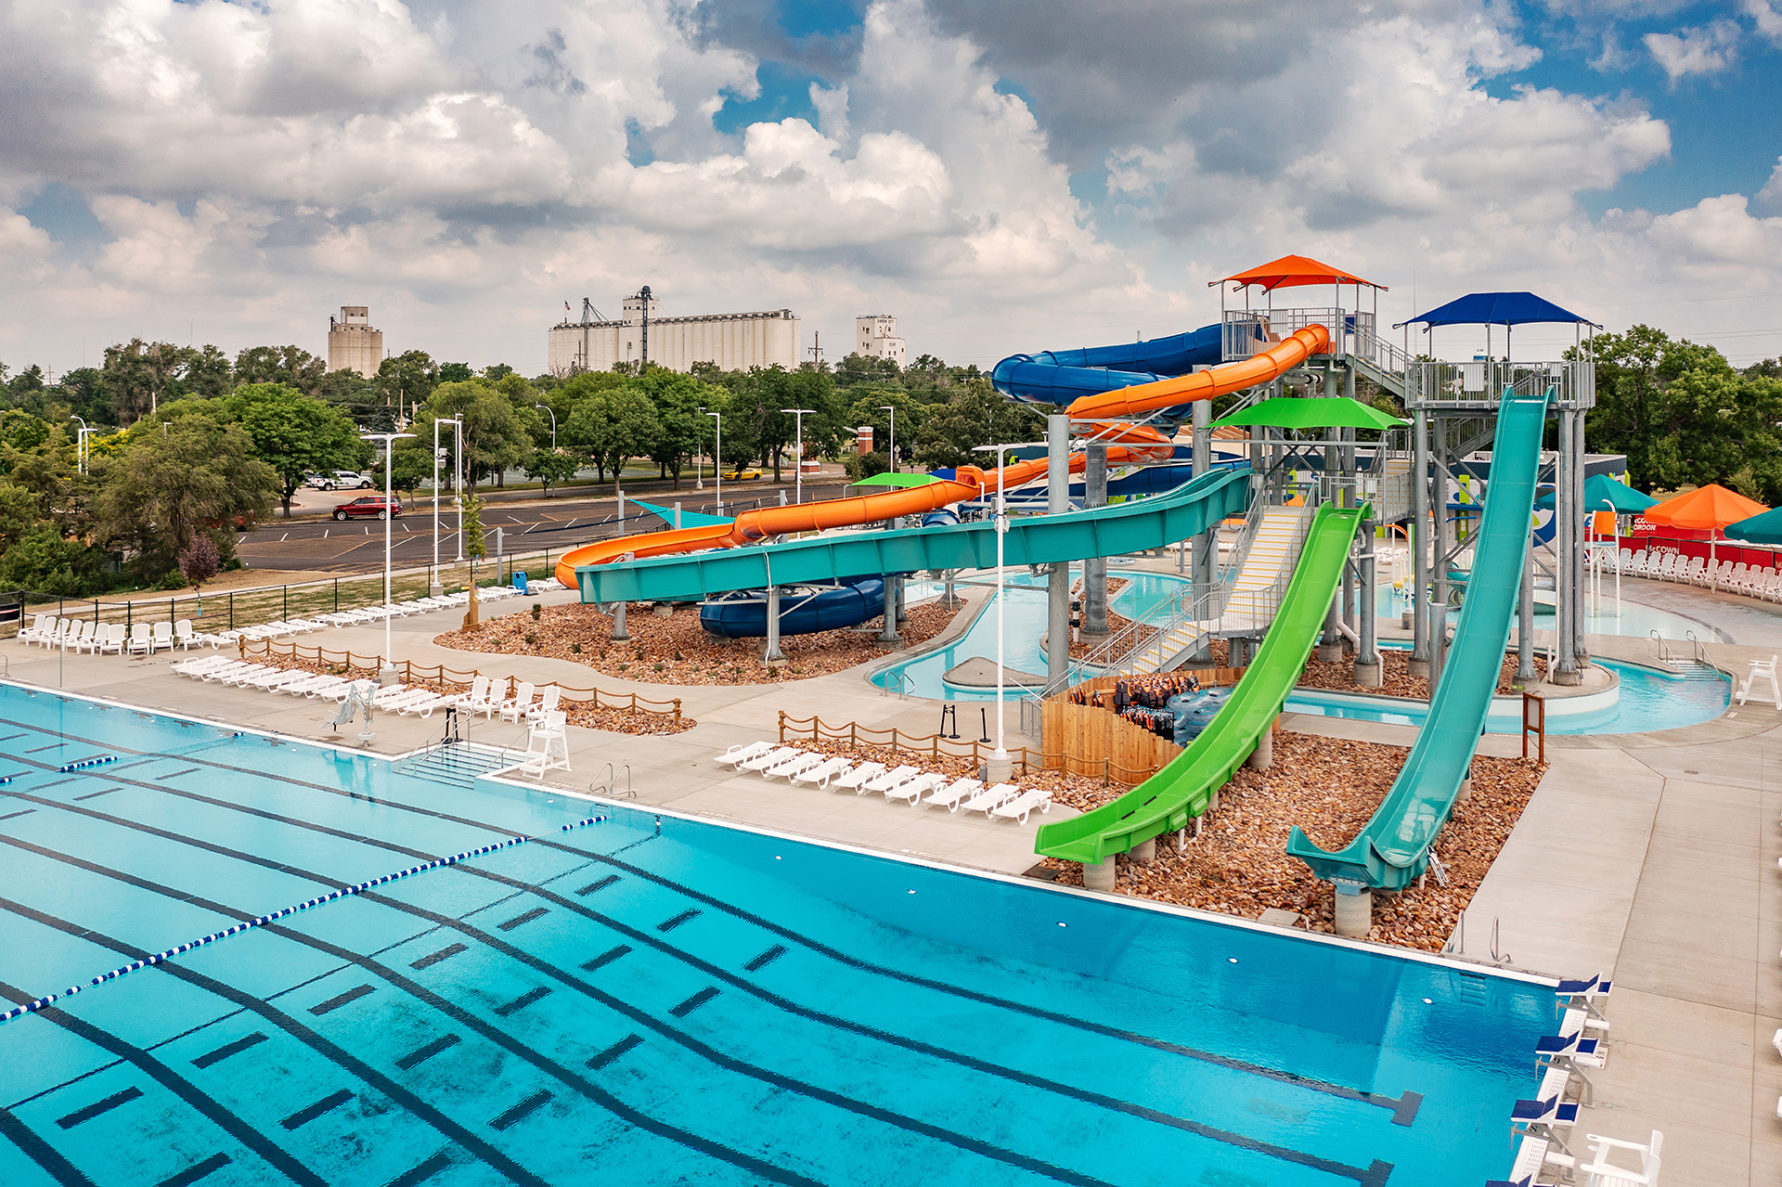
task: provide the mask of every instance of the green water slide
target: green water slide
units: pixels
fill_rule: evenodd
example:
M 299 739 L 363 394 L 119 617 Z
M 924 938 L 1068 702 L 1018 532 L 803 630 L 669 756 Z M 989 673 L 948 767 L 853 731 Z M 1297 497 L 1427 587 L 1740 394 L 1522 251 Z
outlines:
M 885 573 L 994 567 L 997 541 L 989 521 L 913 529 L 848 531 L 760 546 L 715 549 L 700 553 L 646 557 L 619 564 L 577 566 L 575 573 L 583 603 L 696 600 L 721 592 Z M 1163 494 L 1132 502 L 1057 514 L 1012 518 L 1003 544 L 1006 565 L 1039 565 L 1126 554 L 1161 547 L 1204 533 L 1248 506 L 1250 471 L 1242 468 L 1209 472 Z
M 1039 855 L 1095 864 L 1162 834 L 1187 827 L 1190 820 L 1204 813 L 1210 800 L 1254 750 L 1265 731 L 1271 728 L 1308 658 L 1338 586 L 1347 555 L 1367 509 L 1323 505 L 1316 511 L 1301 556 L 1261 648 L 1210 725 L 1162 770 L 1121 798 L 1074 818 L 1040 826 L 1035 848 Z
M 1319 878 L 1356 889 L 1399 891 L 1423 873 L 1432 841 L 1448 819 L 1478 743 L 1499 678 L 1525 562 L 1549 392 L 1539 397 L 1506 394 L 1499 408 L 1488 491 L 1466 595 L 1427 718 L 1393 787 L 1357 837 L 1337 853 L 1321 849 L 1295 826 L 1286 851 L 1306 862 Z

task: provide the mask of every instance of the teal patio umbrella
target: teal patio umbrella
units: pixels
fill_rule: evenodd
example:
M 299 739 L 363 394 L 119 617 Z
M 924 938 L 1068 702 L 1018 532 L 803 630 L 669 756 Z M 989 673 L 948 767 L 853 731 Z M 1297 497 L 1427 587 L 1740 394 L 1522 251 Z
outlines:
M 1587 479 L 1584 489 L 1584 509 L 1590 512 L 1612 509 L 1619 515 L 1637 515 L 1655 505 L 1658 501 L 1605 474 L 1596 474 Z M 1556 501 L 1555 491 L 1547 490 L 1538 497 L 1536 506 L 1543 509 L 1553 509 Z
M 1750 517 L 1726 526 L 1723 533 L 1726 537 L 1748 543 L 1760 545 L 1782 545 L 1782 507 Z

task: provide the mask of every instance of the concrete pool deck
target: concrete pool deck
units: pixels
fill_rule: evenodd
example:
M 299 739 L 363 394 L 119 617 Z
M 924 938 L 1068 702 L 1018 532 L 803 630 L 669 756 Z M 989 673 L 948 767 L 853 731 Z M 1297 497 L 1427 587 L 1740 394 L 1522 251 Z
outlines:
M 1769 1036 L 1782 1025 L 1782 872 L 1782 712 L 1753 704 L 1689 729 L 1641 735 L 1548 737 L 1551 768 L 1464 917 L 1457 956 L 1559 977 L 1613 973 L 1611 1058 L 1571 1145 L 1582 1152 L 1584 1132 L 1645 1141 L 1654 1127 L 1665 1132 L 1664 1187 L 1732 1187 L 1782 1182 L 1782 1123 L 1775 1117 L 1782 1067 Z M 939 703 L 883 695 L 858 670 L 774 685 L 673 688 L 599 676 L 601 690 L 678 697 L 699 726 L 676 736 L 636 736 L 572 729 L 573 775 L 551 781 L 581 791 L 607 762 L 630 766 L 638 803 L 791 834 L 1007 873 L 1029 869 L 1037 817 L 1024 826 L 958 817 L 732 774 L 711 762 L 728 745 L 775 737 L 780 713 L 933 734 Z M 174 659 L 77 656 L 7 642 L 0 646 L 11 679 L 350 746 L 350 731 L 331 738 L 322 722 L 330 706 L 280 695 L 227 689 L 176 676 L 167 669 Z M 1782 609 L 1739 596 L 1628 579 L 1623 596 L 1700 621 L 1709 659 L 1734 674 L 1782 649 Z M 559 660 L 460 653 L 430 642 L 459 616 L 449 611 L 394 621 L 395 653 L 418 663 L 502 670 L 533 681 L 594 682 L 587 668 Z M 1414 728 L 1289 714 L 1283 724 L 1303 732 L 1409 745 Z M 439 740 L 444 722 L 379 715 L 372 750 L 393 755 Z M 374 653 L 382 650 L 383 628 L 353 627 L 298 638 L 300 643 Z M 1654 646 L 1645 639 L 1591 636 L 1595 655 L 1650 662 Z M 477 721 L 466 731 L 470 741 L 522 746 L 521 726 Z M 1518 738 L 1493 734 L 1482 746 L 1486 754 L 1519 754 Z M 487 606 L 490 615 L 520 611 L 536 600 L 512 599 Z M 967 612 L 932 647 L 963 631 L 974 615 Z M 975 611 L 989 591 L 962 586 Z

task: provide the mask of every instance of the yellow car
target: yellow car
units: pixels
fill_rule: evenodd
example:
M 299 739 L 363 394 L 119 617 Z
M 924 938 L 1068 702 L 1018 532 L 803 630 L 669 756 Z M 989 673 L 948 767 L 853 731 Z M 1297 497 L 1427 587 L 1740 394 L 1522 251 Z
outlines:
M 762 473 L 756 468 L 747 467 L 733 469 L 723 475 L 725 481 L 735 481 L 759 479 Z

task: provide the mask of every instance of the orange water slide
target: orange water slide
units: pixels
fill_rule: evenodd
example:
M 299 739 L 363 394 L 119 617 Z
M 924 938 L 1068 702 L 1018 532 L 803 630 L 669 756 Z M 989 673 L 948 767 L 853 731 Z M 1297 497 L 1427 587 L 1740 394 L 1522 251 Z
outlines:
M 1015 488 L 1044 476 L 1049 462 L 1042 458 L 1009 465 L 999 472 L 966 465 L 957 469 L 955 479 L 880 493 L 746 511 L 730 523 L 648 533 L 589 544 L 566 553 L 555 566 L 555 578 L 567 588 L 577 588 L 575 568 L 621 560 L 740 546 L 780 535 L 871 523 L 936 510 L 1001 487 Z M 1080 398 L 1068 408 L 1073 421 L 1117 421 L 1267 383 L 1328 345 L 1328 331 L 1315 324 L 1245 360 L 1213 366 L 1197 373 Z M 1115 465 L 1167 457 L 1171 439 L 1153 428 L 1116 423 L 1089 426 L 1095 440 L 1109 442 L 1108 462 Z M 1072 473 L 1083 471 L 1086 457 L 1078 452 L 1069 459 Z

